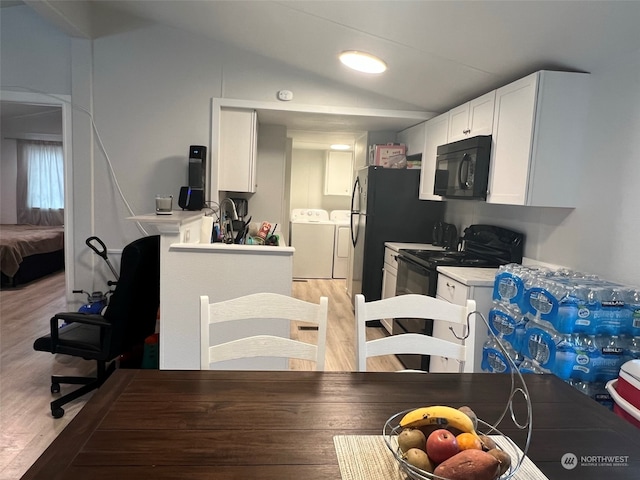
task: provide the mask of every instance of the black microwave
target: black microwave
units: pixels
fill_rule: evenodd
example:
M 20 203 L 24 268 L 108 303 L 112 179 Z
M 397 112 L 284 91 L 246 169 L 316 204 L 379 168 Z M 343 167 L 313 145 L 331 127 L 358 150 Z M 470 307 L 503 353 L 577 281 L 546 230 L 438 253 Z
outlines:
M 443 145 L 437 147 L 436 167 L 434 189 L 434 194 L 449 198 L 468 199 L 486 199 L 488 183 L 490 154 L 491 150 L 491 135 L 477 136 Z

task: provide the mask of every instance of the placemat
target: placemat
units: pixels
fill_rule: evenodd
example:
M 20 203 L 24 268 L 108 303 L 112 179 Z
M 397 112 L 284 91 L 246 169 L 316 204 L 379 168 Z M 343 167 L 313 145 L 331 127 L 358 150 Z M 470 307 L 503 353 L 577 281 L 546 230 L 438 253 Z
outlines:
M 342 480 L 405 480 L 406 476 L 400 469 L 398 463 L 387 447 L 382 436 L 372 435 L 346 435 L 341 436 L 334 436 L 334 444 L 341 473 Z M 526 456 L 520 468 L 512 480 L 549 480 L 546 476 L 541 472 L 529 458 Z M 521 452 L 520 449 L 499 436 L 491 436 L 502 449 L 515 456 L 514 448 Z

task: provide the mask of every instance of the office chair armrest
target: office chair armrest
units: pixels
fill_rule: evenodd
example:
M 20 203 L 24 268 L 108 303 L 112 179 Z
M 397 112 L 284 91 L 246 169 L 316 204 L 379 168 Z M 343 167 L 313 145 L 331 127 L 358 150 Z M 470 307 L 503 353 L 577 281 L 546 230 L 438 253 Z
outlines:
M 52 344 L 56 346 L 58 338 L 59 321 L 62 320 L 71 323 L 80 323 L 94 325 L 107 330 L 111 328 L 110 322 L 106 321 L 103 316 L 96 314 L 91 314 L 76 312 L 64 312 L 55 314 L 50 320 L 51 336 Z

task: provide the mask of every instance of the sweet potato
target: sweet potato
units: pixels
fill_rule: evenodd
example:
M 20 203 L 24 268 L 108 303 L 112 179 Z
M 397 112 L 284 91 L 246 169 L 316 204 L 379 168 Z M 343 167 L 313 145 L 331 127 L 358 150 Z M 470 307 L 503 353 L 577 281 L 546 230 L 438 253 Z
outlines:
M 495 480 L 499 471 L 499 462 L 495 457 L 481 450 L 473 449 L 464 450 L 438 465 L 434 471 L 434 474 L 451 480 Z

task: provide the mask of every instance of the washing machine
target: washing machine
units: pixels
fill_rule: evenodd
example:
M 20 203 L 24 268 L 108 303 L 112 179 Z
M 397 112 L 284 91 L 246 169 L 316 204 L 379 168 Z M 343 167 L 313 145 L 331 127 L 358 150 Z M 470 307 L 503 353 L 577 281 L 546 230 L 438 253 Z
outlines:
M 333 210 L 330 214 L 330 218 L 335 224 L 334 250 L 333 259 L 333 266 L 332 277 L 338 279 L 347 279 L 349 246 L 351 241 L 350 228 L 350 218 L 351 214 L 350 210 Z
M 309 278 L 326 279 L 332 278 L 333 270 L 335 223 L 329 219 L 329 215 L 326 210 L 318 209 L 293 209 L 291 213 L 290 244 L 295 250 L 293 257 L 293 277 L 301 279 Z

